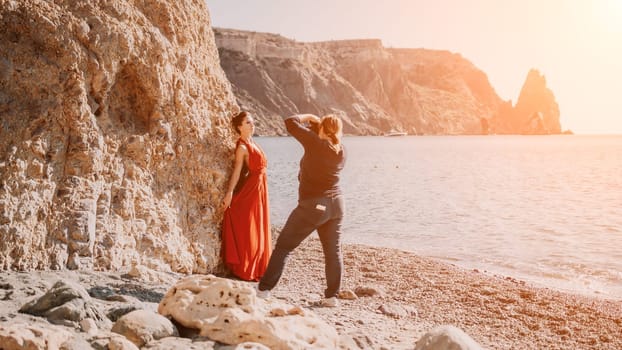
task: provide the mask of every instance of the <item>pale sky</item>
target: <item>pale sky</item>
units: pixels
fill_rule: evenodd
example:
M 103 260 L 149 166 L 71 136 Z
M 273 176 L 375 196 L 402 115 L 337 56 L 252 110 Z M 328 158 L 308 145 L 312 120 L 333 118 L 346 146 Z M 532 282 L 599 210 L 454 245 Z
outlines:
M 516 101 L 529 69 L 536 68 L 546 77 L 548 86 L 553 92 L 560 107 L 562 130 L 570 129 L 578 134 L 622 134 L 622 0 L 337 0 L 206 0 L 213 26 L 273 33 L 302 42 L 329 40 L 379 38 L 385 47 L 438 49 L 459 53 L 486 73 L 493 87 L 502 99 Z

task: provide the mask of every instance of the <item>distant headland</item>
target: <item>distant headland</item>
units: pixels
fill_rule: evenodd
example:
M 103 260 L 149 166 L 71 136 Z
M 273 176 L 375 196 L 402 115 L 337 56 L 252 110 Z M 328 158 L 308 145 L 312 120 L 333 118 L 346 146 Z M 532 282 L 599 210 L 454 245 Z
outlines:
M 411 135 L 538 134 L 562 134 L 559 108 L 552 91 L 547 87 L 545 77 L 535 69 L 529 71 L 516 103 L 502 100 L 491 85 L 486 74 L 458 53 L 437 50 L 387 48 L 377 39 L 327 41 L 307 43 L 299 42 L 275 34 L 215 28 L 215 36 L 222 67 L 232 85 L 238 104 L 244 109 L 252 111 L 260 122 L 258 130 L 261 135 L 278 135 L 285 134 L 281 118 L 299 112 L 308 112 L 317 114 L 336 113 L 344 119 L 346 133 L 357 135 L 381 135 L 391 131 L 405 132 Z

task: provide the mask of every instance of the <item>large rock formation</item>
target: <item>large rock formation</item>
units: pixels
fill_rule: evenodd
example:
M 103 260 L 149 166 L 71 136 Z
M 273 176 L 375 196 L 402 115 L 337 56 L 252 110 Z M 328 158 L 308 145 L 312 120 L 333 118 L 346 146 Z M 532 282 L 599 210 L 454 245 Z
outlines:
M 519 127 L 516 120 L 524 111 L 516 112 L 511 103 L 500 99 L 489 82 L 486 74 L 458 54 L 445 51 L 418 49 L 396 49 L 384 48 L 379 40 L 352 40 L 306 43 L 297 42 L 278 35 L 227 29 L 215 29 L 216 39 L 221 57 L 221 64 L 231 82 L 240 105 L 256 114 L 260 122 L 258 129 L 259 134 L 284 134 L 281 118 L 294 113 L 305 112 L 320 114 L 332 112 L 341 115 L 345 121 L 345 132 L 355 134 L 381 134 L 393 130 L 399 130 L 414 134 L 541 133 L 533 128 Z M 552 124 L 559 123 L 559 112 L 552 93 L 538 84 L 526 84 L 522 92 L 538 102 L 538 107 L 547 111 L 545 119 Z M 559 133 L 559 128 L 549 128 L 549 133 Z
M 230 163 L 231 132 L 228 123 L 231 112 L 237 107 L 229 84 L 221 68 L 205 2 L 201 0 L 164 1 L 152 0 L 129 2 L 118 0 L 91 2 L 86 1 L 0 0 L 0 269 L 75 268 L 115 269 L 135 263 L 164 271 L 211 272 L 219 262 L 219 201 Z
M 511 129 L 523 134 L 557 134 L 561 133 L 561 126 L 559 118 L 560 112 L 553 93 L 546 85 L 546 78 L 536 70 L 530 70 L 525 81 L 510 119 L 507 124 Z
M 209 276 L 189 276 L 179 281 L 171 287 L 158 306 L 159 313 L 172 319 L 179 324 L 191 330 L 198 331 L 199 335 L 226 344 L 239 344 L 245 342 L 262 343 L 270 349 L 278 350 L 297 349 L 338 349 L 340 341 L 336 330 L 311 311 L 273 299 L 265 300 L 257 297 L 255 289 L 249 283 Z
M 310 44 L 299 43 L 276 35 L 228 30 L 215 30 L 222 66 L 232 84 L 239 103 L 243 109 L 250 110 L 259 117 L 258 134 L 285 134 L 282 118 L 300 111 L 321 114 L 328 111 L 335 112 L 343 118 L 345 131 L 351 133 L 371 134 L 377 133 L 380 128 L 388 128 L 389 116 L 378 106 L 371 103 L 343 77 L 336 72 L 334 60 L 327 51 Z

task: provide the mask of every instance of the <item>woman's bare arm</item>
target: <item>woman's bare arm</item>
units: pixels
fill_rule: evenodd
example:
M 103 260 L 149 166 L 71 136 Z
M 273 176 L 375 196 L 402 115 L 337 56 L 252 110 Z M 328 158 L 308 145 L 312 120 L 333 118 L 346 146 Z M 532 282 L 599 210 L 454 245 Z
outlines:
M 225 196 L 222 205 L 224 209 L 230 206 L 234 189 L 240 177 L 243 163 L 245 162 L 248 156 L 248 151 L 245 145 L 239 145 L 236 149 L 235 153 L 234 166 L 229 182 Z

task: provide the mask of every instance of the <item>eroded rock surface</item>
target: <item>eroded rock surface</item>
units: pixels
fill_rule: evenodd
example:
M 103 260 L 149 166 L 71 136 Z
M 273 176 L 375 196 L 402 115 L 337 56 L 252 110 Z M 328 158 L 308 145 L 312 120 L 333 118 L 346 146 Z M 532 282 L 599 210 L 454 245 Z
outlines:
M 23 305 L 19 312 L 21 312 L 37 316 L 42 316 L 48 319 L 51 323 L 76 327 L 83 321 L 88 319 L 92 320 L 102 326 L 106 327 L 110 321 L 106 317 L 94 304 L 88 292 L 79 284 L 68 281 L 64 281 L 60 280 L 53 285 L 51 289 L 42 296 L 31 301 Z
M 559 118 L 560 113 L 559 108 L 553 93 L 547 86 L 545 76 L 536 70 L 530 70 L 525 81 L 513 112 L 511 122 L 513 128 L 523 134 L 559 134 L 561 131 L 561 126 Z
M 0 181 L 0 270 L 63 269 L 116 269 L 138 264 L 160 271 L 211 272 L 218 263 L 220 209 L 218 204 L 230 164 L 231 132 L 227 123 L 236 106 L 229 84 L 221 68 L 205 2 L 198 0 L 167 1 L 155 0 L 132 2 L 113 0 L 104 2 L 24 0 L 0 0 Z
M 59 350 L 63 344 L 73 338 L 72 333 L 58 326 L 39 324 L 13 323 L 15 324 L 0 324 L 0 344 L 3 350 L 20 350 L 25 349 L 42 350 L 46 349 L 53 350 Z
M 165 316 L 169 316 L 177 322 L 185 327 L 199 330 L 199 335 L 227 344 L 239 344 L 245 342 L 254 342 L 262 344 L 271 349 L 336 349 L 339 345 L 339 338 L 335 329 L 322 320 L 311 311 L 272 299 L 266 300 L 257 297 L 255 291 L 250 283 L 219 278 L 212 275 L 196 275 L 183 278 L 169 290 L 159 305 L 158 312 Z

